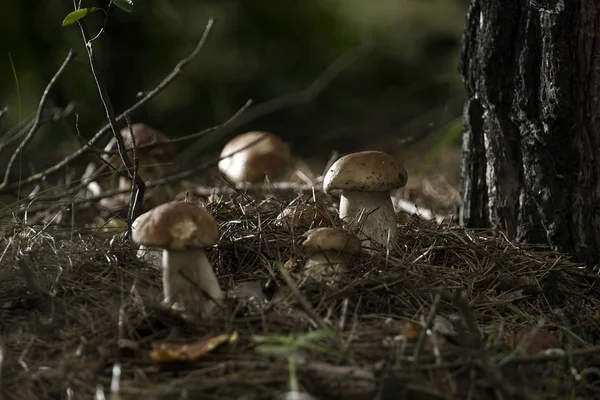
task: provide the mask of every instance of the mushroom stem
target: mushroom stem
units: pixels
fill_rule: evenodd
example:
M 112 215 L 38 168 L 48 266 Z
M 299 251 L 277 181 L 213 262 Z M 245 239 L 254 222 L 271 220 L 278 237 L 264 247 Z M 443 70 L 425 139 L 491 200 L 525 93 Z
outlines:
M 363 214 L 362 219 L 363 221 L 361 229 L 357 236 L 369 239 L 388 248 L 388 234 L 390 246 L 397 241 L 397 228 L 396 217 L 391 198 L 388 192 L 364 192 L 344 190 L 341 196 L 339 208 L 339 217 L 344 220 L 349 228 L 355 228 L 359 222 L 359 217 Z
M 182 250 L 176 251 L 164 249 L 163 254 L 163 273 L 164 301 L 173 308 L 194 314 L 199 313 L 204 316 L 210 314 L 216 303 L 220 303 L 224 296 L 212 266 L 203 250 Z
M 347 260 L 343 253 L 339 251 L 319 251 L 310 256 L 305 265 L 305 274 L 310 276 L 335 279 L 337 276 L 346 274 L 348 271 L 347 264 Z
M 136 255 L 138 259 L 147 263 L 153 268 L 158 270 L 162 269 L 162 259 L 163 255 L 162 254 L 163 250 L 150 247 L 151 246 L 140 245 L 137 251 Z

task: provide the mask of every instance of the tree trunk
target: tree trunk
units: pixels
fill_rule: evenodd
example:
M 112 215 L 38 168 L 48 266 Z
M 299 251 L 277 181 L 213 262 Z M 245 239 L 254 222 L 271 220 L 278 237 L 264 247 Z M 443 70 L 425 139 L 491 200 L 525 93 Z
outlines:
M 472 0 L 467 18 L 461 53 L 460 72 L 467 90 L 468 100 L 465 109 L 465 131 L 463 136 L 462 183 L 463 206 L 460 213 L 461 223 L 468 227 L 490 227 L 503 230 L 511 239 L 526 243 L 546 244 L 553 250 L 571 254 L 575 260 L 597 265 L 600 253 L 600 117 L 600 3 L 596 0 Z

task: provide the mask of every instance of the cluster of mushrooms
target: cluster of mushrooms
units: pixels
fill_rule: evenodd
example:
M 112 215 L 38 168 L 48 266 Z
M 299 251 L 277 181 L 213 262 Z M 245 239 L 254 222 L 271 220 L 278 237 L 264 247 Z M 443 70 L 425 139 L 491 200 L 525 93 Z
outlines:
M 377 151 L 365 151 L 346 155 L 334 162 L 322 180 L 325 193 L 339 193 L 339 216 L 343 227 L 332 227 L 326 213 L 315 206 L 290 206 L 281 212 L 274 223 L 281 225 L 290 224 L 309 227 L 320 226 L 309 230 L 303 235 L 305 239 L 301 247 L 307 259 L 303 272 L 312 276 L 334 279 L 347 273 L 349 260 L 361 253 L 364 244 L 372 248 L 392 248 L 397 241 L 397 222 L 390 191 L 406 184 L 407 174 L 402 164 L 389 154 Z M 144 201 L 149 209 L 132 223 L 132 240 L 139 245 L 138 257 L 162 270 L 165 305 L 188 314 L 206 316 L 226 298 L 205 250 L 218 244 L 220 237 L 217 222 L 205 208 L 195 203 L 158 197 L 158 191 L 150 191 Z M 223 148 L 218 168 L 222 175 L 234 184 L 253 184 L 282 177 L 292 168 L 293 161 L 289 147 L 283 140 L 270 133 L 253 131 L 235 137 Z M 127 128 L 120 133 L 130 154 L 135 144 L 140 176 L 145 180 L 157 179 L 166 175 L 166 166 L 174 161 L 176 152 L 164 134 L 144 124 L 133 124 L 131 131 Z M 116 196 L 103 200 L 101 205 L 111 210 L 123 208 L 129 200 L 128 196 Z M 114 139 L 105 147 L 106 161 L 119 166 L 120 160 L 114 152 L 117 143 Z M 121 177 L 117 185 L 122 189 L 130 187 L 131 181 Z

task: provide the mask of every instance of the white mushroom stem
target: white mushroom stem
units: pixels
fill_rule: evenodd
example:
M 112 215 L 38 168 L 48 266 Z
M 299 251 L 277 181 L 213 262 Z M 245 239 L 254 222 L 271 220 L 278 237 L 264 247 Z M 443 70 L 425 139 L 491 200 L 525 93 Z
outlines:
M 164 301 L 173 308 L 195 314 L 199 313 L 204 316 L 210 314 L 216 304 L 220 303 L 224 296 L 212 266 L 203 250 L 186 250 L 176 251 L 164 249 L 163 254 L 163 275 Z
M 313 277 L 334 278 L 338 275 L 346 274 L 348 271 L 346 254 L 338 251 L 322 251 L 314 253 L 310 256 L 305 265 L 305 274 Z
M 361 225 L 361 229 L 357 236 L 369 239 L 388 248 L 388 239 L 391 246 L 397 241 L 397 226 L 396 217 L 392 201 L 388 191 L 377 192 L 364 192 L 344 190 L 341 196 L 339 210 L 339 215 L 346 223 L 349 228 L 354 229 L 360 221 Z
M 147 263 L 153 268 L 160 270 L 162 269 L 162 264 L 163 250 L 150 247 L 144 245 L 140 245 L 137 251 L 136 255 L 138 259 Z

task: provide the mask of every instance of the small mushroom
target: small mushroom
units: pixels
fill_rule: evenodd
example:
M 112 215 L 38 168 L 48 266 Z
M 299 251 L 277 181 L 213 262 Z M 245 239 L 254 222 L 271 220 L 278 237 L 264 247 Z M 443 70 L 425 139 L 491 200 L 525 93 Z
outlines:
M 387 247 L 396 242 L 397 234 L 397 225 L 395 212 L 389 191 L 404 186 L 407 181 L 407 173 L 402 164 L 389 154 L 377 151 L 365 151 L 347 155 L 337 160 L 331 167 L 324 178 L 323 187 L 326 192 L 341 191 L 341 195 L 339 207 L 339 217 L 344 220 L 348 228 L 353 228 L 358 224 L 360 219 L 364 220 L 360 236 Z
M 546 350 L 559 348 L 561 347 L 559 342 L 555 335 L 551 332 L 543 329 L 527 328 L 509 334 L 507 342 L 508 346 L 515 350 L 519 350 L 524 353 L 530 355 L 534 355 Z
M 166 165 L 172 163 L 176 154 L 174 147 L 168 142 L 169 138 L 163 133 L 143 123 L 136 123 L 131 125 L 131 131 L 126 127 L 120 131 L 129 159 L 133 162 L 133 147 L 132 130 L 136 148 L 136 156 L 138 160 L 138 175 L 145 181 L 161 178 L 165 176 Z M 125 168 L 119 153 L 115 153 L 118 149 L 117 140 L 113 137 L 106 146 L 104 150 L 107 154 L 102 155 L 104 159 L 118 169 Z M 116 211 L 126 206 L 129 201 L 129 193 L 101 200 L 100 205 L 108 210 Z M 158 205 L 167 201 L 166 197 L 160 195 L 165 189 L 148 190 L 146 198 L 152 198 L 152 204 Z M 132 181 L 127 177 L 119 176 L 118 188 L 126 190 L 131 189 Z M 152 144 L 152 146 L 140 148 Z
M 288 206 L 276 217 L 275 222 L 276 225 L 288 228 L 300 228 L 309 229 L 323 226 L 331 223 L 331 221 L 326 209 L 322 206 L 318 205 L 305 205 Z
M 176 155 L 174 147 L 170 144 L 168 136 L 144 123 L 136 123 L 131 125 L 131 130 L 133 133 L 133 140 L 129 127 L 124 128 L 119 132 L 123 138 L 125 148 L 128 152 L 128 156 L 133 163 L 133 143 L 135 138 L 136 151 L 136 155 L 139 161 L 138 173 L 143 180 L 149 180 L 159 178 L 164 176 L 165 164 L 172 163 Z M 108 153 L 104 155 L 103 158 L 117 168 L 125 168 L 119 154 L 114 152 L 118 150 L 117 140 L 113 137 L 106 146 L 104 151 Z M 126 188 L 130 187 L 130 182 L 127 178 L 120 177 L 120 188 Z M 153 146 L 136 149 L 139 147 L 150 145 L 154 144 Z
M 203 249 L 216 245 L 219 239 L 218 226 L 212 216 L 204 209 L 191 203 L 173 201 L 156 207 L 138 217 L 132 232 L 132 237 L 135 242 L 141 245 L 163 249 L 162 258 L 164 297 L 164 302 L 173 308 L 187 313 L 207 315 L 211 312 L 215 304 L 219 304 L 224 296 L 219 284 L 213 268 Z
M 153 268 L 158 270 L 162 269 L 163 250 L 160 248 L 144 245 L 139 245 L 136 254 L 137 258 Z M 138 229 L 140 222 L 146 218 L 144 213 L 134 220 L 131 226 L 132 233 Z
M 235 183 L 259 183 L 264 181 L 266 175 L 269 179 L 275 179 L 287 172 L 292 162 L 292 157 L 289 147 L 282 139 L 268 132 L 252 131 L 235 137 L 224 146 L 218 166 L 221 173 L 231 181 Z
M 341 228 L 316 228 L 305 233 L 306 239 L 302 244 L 302 249 L 308 259 L 305 265 L 305 274 L 311 276 L 319 277 L 334 280 L 347 273 L 348 269 L 347 263 L 361 251 L 361 242 L 357 237 Z

